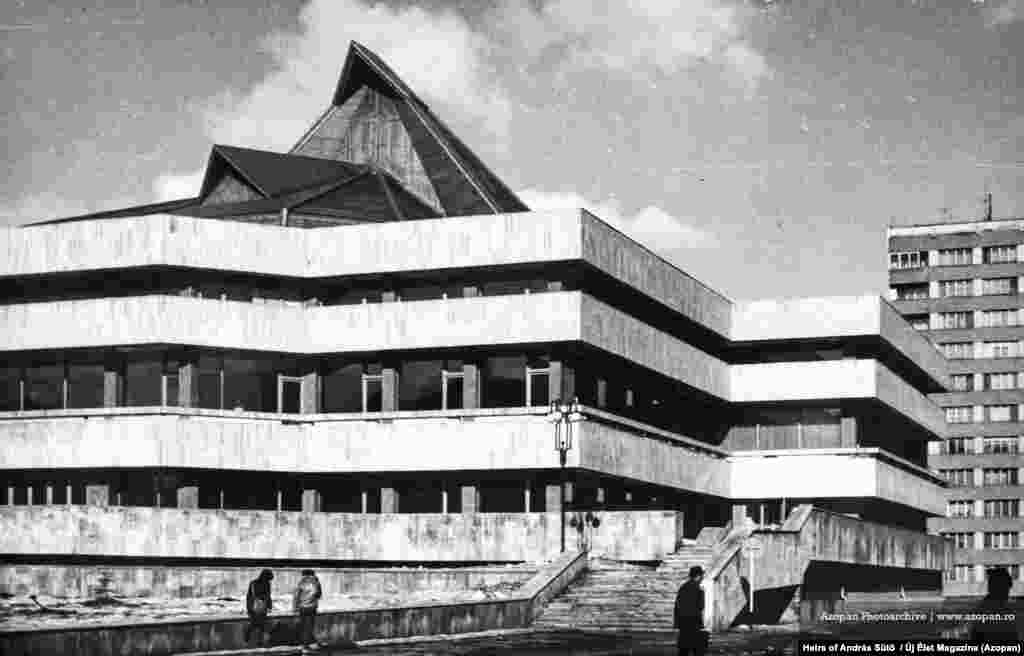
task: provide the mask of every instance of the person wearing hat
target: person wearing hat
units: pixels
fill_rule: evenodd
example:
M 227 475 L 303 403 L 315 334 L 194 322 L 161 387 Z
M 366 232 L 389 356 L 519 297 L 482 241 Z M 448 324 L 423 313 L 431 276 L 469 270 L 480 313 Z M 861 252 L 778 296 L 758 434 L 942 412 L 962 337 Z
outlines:
M 688 580 L 680 587 L 676 597 L 674 612 L 674 627 L 678 632 L 677 644 L 679 656 L 703 656 L 707 646 L 708 635 L 704 628 L 705 593 L 701 586 L 704 572 L 701 566 L 690 567 Z
M 246 598 L 246 609 L 250 622 L 247 628 L 245 639 L 247 644 L 251 642 L 254 634 L 258 635 L 260 646 L 264 645 L 267 641 L 268 633 L 268 616 L 273 606 L 270 583 L 274 577 L 273 573 L 268 569 L 263 569 L 257 578 L 251 581 L 248 588 Z

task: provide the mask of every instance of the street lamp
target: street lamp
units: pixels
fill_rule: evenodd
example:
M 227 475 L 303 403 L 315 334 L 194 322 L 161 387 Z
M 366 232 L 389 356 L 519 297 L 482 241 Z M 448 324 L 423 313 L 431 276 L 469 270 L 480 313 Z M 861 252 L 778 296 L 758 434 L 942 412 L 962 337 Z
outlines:
M 566 467 L 567 453 L 572 447 L 572 425 L 582 420 L 583 416 L 578 399 L 574 397 L 571 403 L 563 403 L 557 399 L 552 401 L 547 418 L 555 425 L 555 448 L 559 454 L 561 474 L 560 493 L 561 498 L 560 509 L 561 549 L 564 554 L 566 545 L 565 534 L 566 493 Z

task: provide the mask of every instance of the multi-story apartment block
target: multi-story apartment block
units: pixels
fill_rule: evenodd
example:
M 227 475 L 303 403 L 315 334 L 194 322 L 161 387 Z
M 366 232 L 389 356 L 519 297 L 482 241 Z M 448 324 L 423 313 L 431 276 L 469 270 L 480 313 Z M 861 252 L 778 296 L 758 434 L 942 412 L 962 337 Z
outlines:
M 1009 566 L 1017 581 L 1024 554 L 1019 537 L 1024 528 L 1024 488 L 1021 484 L 1021 467 L 1024 463 L 1024 311 L 1021 292 L 1024 287 L 1024 220 L 984 220 L 980 221 L 891 227 L 888 232 L 890 299 L 911 325 L 929 337 L 951 364 L 951 392 L 932 395 L 944 409 L 949 430 L 945 439 L 930 445 L 929 466 L 949 481 L 946 518 L 933 520 L 930 528 L 949 537 L 957 545 L 956 566 L 948 575 L 946 590 L 951 594 L 981 594 L 985 589 L 985 569 L 998 565 Z

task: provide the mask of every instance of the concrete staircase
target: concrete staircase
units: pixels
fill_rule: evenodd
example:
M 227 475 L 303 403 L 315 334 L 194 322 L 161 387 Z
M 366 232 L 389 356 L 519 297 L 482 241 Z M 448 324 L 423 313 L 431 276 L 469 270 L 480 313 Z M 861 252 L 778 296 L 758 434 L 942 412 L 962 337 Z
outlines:
M 712 546 L 698 543 L 683 544 L 675 553 L 667 555 L 658 567 L 642 566 L 596 558 L 591 559 L 590 569 L 545 608 L 532 625 L 539 628 L 645 632 L 650 631 L 671 631 L 673 627 L 673 614 L 675 595 L 680 585 L 686 580 L 691 565 L 700 565 L 706 569 L 713 552 Z

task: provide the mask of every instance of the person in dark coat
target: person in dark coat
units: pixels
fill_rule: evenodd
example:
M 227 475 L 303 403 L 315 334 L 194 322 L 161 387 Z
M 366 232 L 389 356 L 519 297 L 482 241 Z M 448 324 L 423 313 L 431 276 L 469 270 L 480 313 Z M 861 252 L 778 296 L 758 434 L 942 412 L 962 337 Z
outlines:
M 315 637 L 315 620 L 319 601 L 322 595 L 322 586 L 312 569 L 302 570 L 302 577 L 296 589 L 294 597 L 294 609 L 299 615 L 299 632 L 300 644 L 311 650 L 319 649 Z
M 250 621 L 246 631 L 245 639 L 247 644 L 251 644 L 254 635 L 258 636 L 259 644 L 262 646 L 266 644 L 268 637 L 268 616 L 273 607 L 270 582 L 275 578 L 270 570 L 264 568 L 257 578 L 250 582 L 246 596 L 246 611 Z
M 677 646 L 679 656 L 703 656 L 707 646 L 708 635 L 704 627 L 705 594 L 701 586 L 704 573 L 700 566 L 690 567 L 688 580 L 682 585 L 677 593 L 674 610 L 674 627 L 678 632 Z
M 969 638 L 976 643 L 985 642 L 1015 641 L 1019 639 L 1014 610 L 1010 603 L 1009 594 L 1013 584 L 1012 578 L 1008 570 L 1004 567 L 997 567 L 990 570 L 988 574 L 988 593 L 975 610 L 976 613 L 992 616 L 984 620 L 979 620 L 973 625 Z M 994 616 L 1003 616 L 999 620 Z

